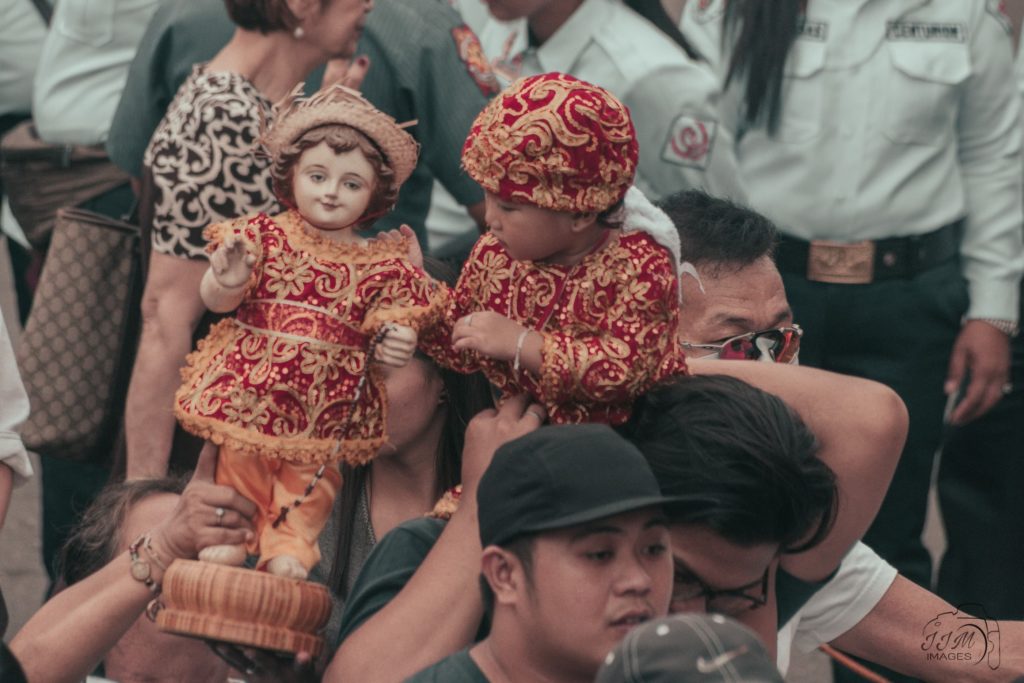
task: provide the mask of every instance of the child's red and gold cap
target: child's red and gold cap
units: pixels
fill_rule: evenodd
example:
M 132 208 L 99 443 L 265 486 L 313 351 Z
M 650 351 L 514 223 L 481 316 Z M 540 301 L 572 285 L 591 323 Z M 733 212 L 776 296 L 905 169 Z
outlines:
M 623 198 L 634 180 L 638 158 L 635 130 L 626 106 L 606 90 L 566 74 L 548 73 L 517 80 L 496 97 L 475 120 L 463 149 L 462 163 L 469 175 L 487 191 L 509 201 L 522 202 L 557 211 L 600 212 L 609 209 Z

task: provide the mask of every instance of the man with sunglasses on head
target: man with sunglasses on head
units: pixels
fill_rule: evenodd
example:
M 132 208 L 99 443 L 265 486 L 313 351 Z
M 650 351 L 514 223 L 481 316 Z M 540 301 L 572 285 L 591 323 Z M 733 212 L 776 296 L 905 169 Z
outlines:
M 769 532 L 765 512 L 786 508 L 783 499 L 770 502 L 756 496 L 738 497 L 733 481 L 723 491 L 732 504 L 714 508 L 718 519 L 708 516 L 696 526 L 712 521 L 713 534 L 702 534 L 716 545 L 701 552 L 701 540 L 673 534 L 677 580 L 673 610 L 688 596 L 705 600 L 706 610 L 734 615 L 761 605 L 767 592 L 758 588 L 757 570 L 763 566 L 762 587 L 768 577 L 768 552 L 773 545 L 781 553 L 775 586 L 778 599 L 778 665 L 785 673 L 793 644 L 806 653 L 825 643 L 904 673 L 928 680 L 963 680 L 967 672 L 922 655 L 921 626 L 954 607 L 905 578 L 867 546 L 859 542 L 845 555 L 839 569 L 825 582 L 804 581 L 785 570 L 792 564 L 786 540 Z M 685 261 L 679 334 L 690 358 L 753 360 L 796 364 L 803 330 L 793 322 L 782 279 L 772 257 L 779 232 L 769 219 L 743 206 L 696 191 L 684 191 L 667 197 L 659 204 L 677 227 Z M 740 463 L 766 468 L 757 478 L 765 483 L 780 460 L 766 457 L 761 444 L 752 443 L 749 454 L 726 446 L 715 431 L 716 410 L 706 420 L 701 410 L 720 401 L 696 400 L 693 385 L 670 400 L 663 399 L 667 411 L 690 402 L 697 409 L 672 412 L 679 420 L 667 422 L 685 433 L 689 452 L 709 458 L 663 458 L 661 466 L 651 462 L 661 481 L 680 482 L 708 492 L 709 487 L 722 486 L 721 470 L 744 471 Z M 973 667 L 969 673 L 979 680 L 1001 680 L 1011 669 Z M 1024 634 L 1021 623 L 1004 623 L 1004 651 Z M 749 567 L 727 591 L 718 578 Z M 745 402 L 762 400 L 744 388 L 732 388 L 724 393 L 750 393 Z M 735 447 L 736 434 L 729 435 Z

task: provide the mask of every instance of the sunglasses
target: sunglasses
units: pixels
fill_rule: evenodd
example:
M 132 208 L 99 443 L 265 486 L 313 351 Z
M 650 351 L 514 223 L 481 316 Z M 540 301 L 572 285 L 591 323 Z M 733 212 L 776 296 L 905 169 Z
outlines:
M 713 356 L 720 359 L 733 360 L 762 360 L 766 358 L 774 362 L 788 364 L 794 362 L 798 352 L 803 331 L 800 325 L 770 329 L 747 333 L 715 342 L 704 344 L 697 344 L 683 341 L 682 345 L 685 350 L 709 351 L 709 353 L 693 357 L 698 358 Z
M 672 603 L 684 603 L 700 598 L 704 599 L 707 612 L 731 616 L 736 616 L 750 610 L 764 606 L 768 599 L 768 584 L 770 567 L 766 567 L 764 573 L 760 578 L 745 585 L 730 589 L 716 589 L 711 587 L 685 567 L 677 562 L 674 572 Z M 757 593 L 750 593 L 751 589 L 756 589 Z

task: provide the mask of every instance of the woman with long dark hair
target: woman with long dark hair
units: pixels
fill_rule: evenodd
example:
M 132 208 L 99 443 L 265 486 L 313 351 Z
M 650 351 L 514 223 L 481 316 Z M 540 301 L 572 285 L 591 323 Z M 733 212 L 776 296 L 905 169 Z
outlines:
M 650 198 L 657 199 L 682 189 L 703 188 L 715 194 L 742 200 L 745 194 L 737 176 L 731 123 L 716 116 L 714 105 L 717 89 L 715 80 L 657 0 L 542 0 L 526 3 L 515 0 L 487 0 L 490 17 L 480 30 L 481 45 L 503 87 L 517 78 L 555 71 L 566 73 L 599 86 L 614 94 L 630 109 L 641 151 L 636 183 Z
M 358 467 L 342 466 L 343 483 L 335 502 L 334 510 L 320 536 L 322 558 L 319 570 L 330 588 L 339 607 L 344 603 L 363 563 L 378 540 L 399 523 L 428 513 L 445 492 L 460 483 L 462 451 L 467 423 L 476 413 L 492 405 L 489 385 L 481 372 L 465 375 L 438 367 L 431 359 L 418 351 L 403 368 L 389 368 L 383 381 L 388 400 L 388 440 L 372 463 Z M 453 286 L 456 279 L 455 273 L 441 262 L 428 258 L 424 267 L 431 276 Z M 341 609 L 335 609 L 328 628 L 329 642 L 334 642 Z
M 1013 84 L 1010 26 L 998 3 L 981 0 L 934 0 L 930 3 L 895 0 L 691 0 L 683 15 L 680 29 L 713 66 L 723 85 L 722 117 L 738 117 L 736 153 L 751 205 L 771 218 L 784 230 L 776 257 L 795 316 L 807 331 L 801 353 L 802 363 L 879 380 L 896 389 L 910 409 L 909 439 L 884 505 L 864 540 L 910 579 L 928 586 L 931 560 L 921 541 L 932 463 L 942 433 L 944 408 L 951 424 L 969 422 L 999 401 L 1007 381 L 1010 337 L 1017 325 L 1017 285 L 1024 263 L 1022 240 L 1020 105 Z

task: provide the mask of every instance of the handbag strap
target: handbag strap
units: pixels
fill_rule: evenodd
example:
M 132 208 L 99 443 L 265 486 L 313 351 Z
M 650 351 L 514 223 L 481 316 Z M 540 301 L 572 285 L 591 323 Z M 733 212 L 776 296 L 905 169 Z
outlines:
M 53 10 L 52 6 L 45 0 L 30 0 L 44 21 L 47 26 L 49 26 L 51 22 Z

